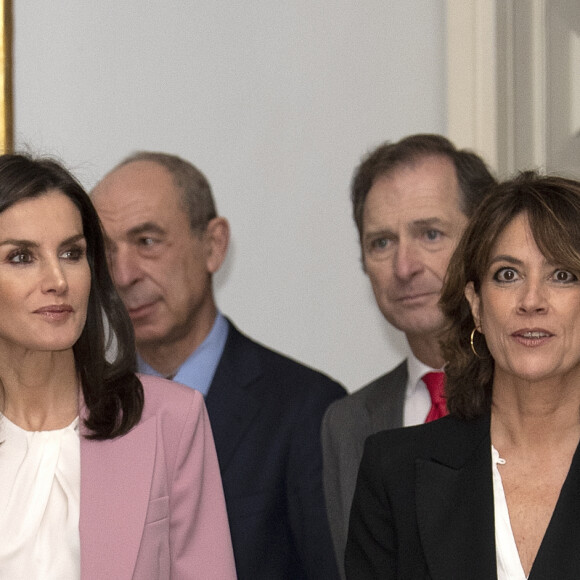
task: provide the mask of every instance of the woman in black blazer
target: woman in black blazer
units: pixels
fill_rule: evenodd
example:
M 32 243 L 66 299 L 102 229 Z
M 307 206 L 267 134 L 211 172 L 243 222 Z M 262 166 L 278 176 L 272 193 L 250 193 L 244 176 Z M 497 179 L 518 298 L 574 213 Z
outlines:
M 367 439 L 351 514 L 346 560 L 347 579 L 408 579 L 461 580 L 573 578 L 580 576 L 580 365 L 580 183 L 559 177 L 542 177 L 529 172 L 493 188 L 469 224 L 450 264 L 440 304 L 450 323 L 442 344 L 446 360 L 448 417 L 425 425 L 379 433 Z

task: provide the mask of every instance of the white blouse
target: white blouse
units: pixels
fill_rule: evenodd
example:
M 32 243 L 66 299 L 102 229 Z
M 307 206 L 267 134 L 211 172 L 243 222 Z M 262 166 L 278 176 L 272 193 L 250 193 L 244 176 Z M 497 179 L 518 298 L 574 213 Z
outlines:
M 505 464 L 505 460 L 500 457 L 498 452 L 492 444 L 492 464 L 494 503 L 495 525 L 495 534 L 497 569 L 497 574 L 498 580 L 526 580 L 513 534 L 506 500 L 500 473 L 499 474 L 498 464 Z
M 78 418 L 67 427 L 58 430 L 34 432 L 24 430 L 0 414 L 0 545 L 0 578 L 9 578 L 13 580 L 80 580 L 80 549 L 79 526 L 80 500 L 80 446 Z

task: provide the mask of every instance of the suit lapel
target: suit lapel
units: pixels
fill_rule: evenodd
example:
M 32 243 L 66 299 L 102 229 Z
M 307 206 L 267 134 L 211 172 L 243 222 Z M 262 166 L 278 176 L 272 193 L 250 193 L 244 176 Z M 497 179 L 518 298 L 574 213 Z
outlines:
M 92 441 L 81 437 L 81 496 L 80 519 L 81 554 L 81 578 L 86 579 L 115 578 L 121 580 L 132 578 L 147 512 L 156 451 L 156 422 L 154 417 L 136 427 L 123 437 L 105 441 Z
M 552 517 L 529 575 L 529 580 L 540 580 L 546 578 L 575 578 L 579 576 L 580 568 L 580 444 L 576 450 L 567 478 L 562 489 Z
M 261 364 L 259 357 L 251 342 L 246 338 L 230 323 L 228 338 L 206 399 L 206 405 L 210 419 L 221 472 L 225 472 L 241 439 L 254 420 L 261 406 L 261 399 L 250 390 L 251 386 L 257 383 L 262 375 Z
M 466 578 L 473 580 L 488 580 L 496 578 L 495 533 L 494 528 L 493 489 L 491 473 L 491 446 L 489 434 L 489 416 L 468 424 L 451 418 L 443 419 L 449 428 L 440 432 L 442 436 L 433 441 L 430 458 L 417 460 L 416 466 L 417 474 L 416 487 L 418 525 L 428 568 L 433 579 Z
M 369 395 L 366 402 L 366 407 L 368 414 L 372 433 L 403 426 L 403 412 L 406 387 L 408 376 L 407 363 L 405 361 L 378 381 Z

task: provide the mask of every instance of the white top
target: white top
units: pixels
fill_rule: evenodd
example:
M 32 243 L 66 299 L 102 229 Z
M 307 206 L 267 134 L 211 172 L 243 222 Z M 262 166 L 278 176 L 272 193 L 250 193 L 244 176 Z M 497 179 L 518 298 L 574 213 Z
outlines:
M 505 460 L 500 457 L 498 452 L 492 444 L 492 464 L 494 503 L 495 525 L 495 535 L 497 570 L 497 574 L 498 580 L 527 580 L 522 567 L 510 522 L 509 513 L 498 465 L 505 465 Z
M 0 414 L 0 468 L 2 475 L 0 483 L 0 577 L 15 580 L 80 580 L 80 549 L 79 526 L 80 500 L 80 446 L 78 418 L 66 428 L 52 431 L 30 432 L 19 427 Z
M 403 422 L 403 426 L 410 426 L 424 423 L 432 405 L 431 397 L 427 388 L 422 378 L 426 373 L 433 372 L 437 372 L 444 369 L 434 369 L 423 363 L 413 355 L 409 348 L 409 353 L 407 359 L 408 379 L 406 389 L 406 396 L 404 405 Z

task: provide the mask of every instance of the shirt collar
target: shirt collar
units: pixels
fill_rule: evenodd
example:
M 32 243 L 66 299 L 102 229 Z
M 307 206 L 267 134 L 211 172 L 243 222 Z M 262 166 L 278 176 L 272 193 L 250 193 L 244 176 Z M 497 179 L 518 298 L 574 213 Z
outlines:
M 204 340 L 179 368 L 172 379 L 200 391 L 206 397 L 208 392 L 218 364 L 223 352 L 229 331 L 229 323 L 222 314 L 218 312 L 212 328 Z M 154 369 L 138 355 L 138 366 L 139 372 L 162 377 L 163 375 Z
M 444 369 L 435 369 L 423 363 L 412 353 L 410 348 L 407 359 L 408 378 L 406 396 L 407 399 L 413 396 L 419 386 L 423 386 L 422 377 L 429 372 L 437 372 Z

